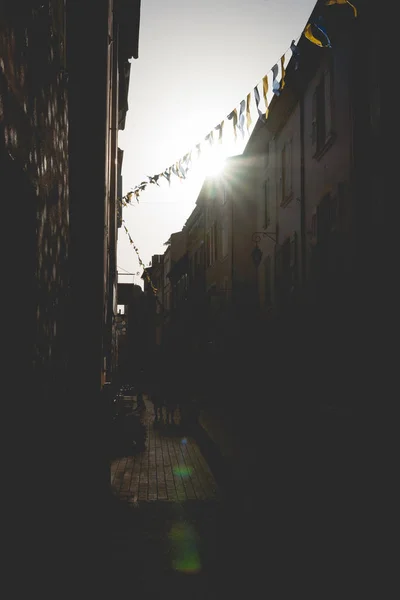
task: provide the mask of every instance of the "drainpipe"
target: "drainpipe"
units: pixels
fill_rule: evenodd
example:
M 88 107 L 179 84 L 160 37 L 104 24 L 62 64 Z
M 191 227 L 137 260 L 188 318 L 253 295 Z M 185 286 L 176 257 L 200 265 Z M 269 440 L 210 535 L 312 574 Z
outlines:
M 231 291 L 231 301 L 233 305 L 233 301 L 234 279 L 234 205 L 233 194 L 231 194 Z
M 300 244 L 301 266 L 301 289 L 302 291 L 301 296 L 303 300 L 305 296 L 306 276 L 306 218 L 305 195 L 305 182 L 304 135 L 304 94 L 303 89 L 301 89 L 300 96 Z

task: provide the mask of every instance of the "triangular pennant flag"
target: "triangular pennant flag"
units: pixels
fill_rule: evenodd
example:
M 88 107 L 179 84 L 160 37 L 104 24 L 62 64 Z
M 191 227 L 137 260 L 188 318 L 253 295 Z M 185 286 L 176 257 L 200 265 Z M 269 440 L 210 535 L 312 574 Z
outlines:
M 250 93 L 247 95 L 246 106 L 246 118 L 247 128 L 248 134 L 250 129 L 252 121 L 250 111 L 251 94 Z
M 282 55 L 281 60 L 281 73 L 280 90 L 282 91 L 285 85 L 285 75 L 286 73 L 284 64 L 285 62 L 285 55 Z
M 300 54 L 298 49 L 295 43 L 295 40 L 293 40 L 291 44 L 290 49 L 291 50 L 294 57 L 295 63 L 295 70 L 298 70 L 299 64 L 299 58 Z
M 177 176 L 181 179 L 183 178 L 182 173 L 181 175 L 180 165 L 180 161 L 177 161 L 175 164 L 175 172 Z
M 238 127 L 242 134 L 243 139 L 244 137 L 244 118 L 245 120 L 244 114 L 246 105 L 246 101 L 244 100 L 242 100 L 240 104 L 239 121 L 239 123 Z
M 304 34 L 307 39 L 312 43 L 320 47 L 324 46 L 323 45 L 322 42 L 313 35 L 311 28 L 311 24 L 309 23 L 304 30 Z
M 308 23 L 304 31 L 304 34 L 307 39 L 314 44 L 320 47 L 327 47 L 331 48 L 331 44 L 328 36 L 326 32 L 322 26 L 315 23 Z M 313 34 L 312 25 L 321 33 L 325 39 L 325 44 Z
M 347 4 L 353 9 L 354 15 L 356 18 L 357 16 L 357 8 L 347 0 L 327 0 L 326 5 L 331 5 L 338 4 L 340 5 Z
M 267 94 L 268 92 L 268 74 L 264 76 L 262 81 L 263 85 L 263 95 L 266 109 L 265 112 L 265 117 L 267 120 L 268 116 L 268 111 L 269 113 L 268 106 Z
M 253 91 L 257 110 L 260 118 L 264 115 L 263 114 L 259 107 L 260 99 L 260 94 L 258 89 L 257 86 L 255 86 Z
M 128 204 L 130 203 L 132 199 L 133 191 L 129 191 L 131 192 L 128 192 L 123 200 Z
M 236 132 L 238 118 L 237 115 L 237 109 L 235 108 L 227 117 L 228 119 L 233 121 L 233 126 L 235 139 L 236 141 L 237 135 L 237 130 Z
M 151 177 L 150 182 L 150 183 L 154 183 L 158 185 L 159 185 L 158 182 L 159 175 L 155 175 Z
M 326 42 L 325 46 L 331 48 L 331 43 L 327 33 L 324 21 L 324 18 L 321 16 L 319 16 L 316 23 L 315 21 L 313 24 L 320 33 L 322 33 L 323 37 L 325 37 Z
M 223 133 L 224 119 L 220 124 L 215 127 L 215 130 L 219 131 L 218 141 L 221 145 L 222 141 Z
M 206 142 L 207 140 L 212 147 L 214 140 L 213 135 L 213 131 L 211 131 L 204 139 Z
M 277 95 L 278 97 L 280 94 L 280 86 L 277 80 L 278 74 L 278 68 L 279 70 L 278 64 L 275 64 L 272 69 L 273 78 L 272 89 L 273 93 Z
M 187 170 L 191 167 L 192 161 L 191 154 L 192 156 L 192 151 L 189 151 L 183 158 L 183 162 Z
M 183 159 L 181 159 L 178 164 L 180 175 L 181 173 L 182 178 L 184 178 L 185 180 L 187 173 L 187 168 L 185 164 L 183 163 Z

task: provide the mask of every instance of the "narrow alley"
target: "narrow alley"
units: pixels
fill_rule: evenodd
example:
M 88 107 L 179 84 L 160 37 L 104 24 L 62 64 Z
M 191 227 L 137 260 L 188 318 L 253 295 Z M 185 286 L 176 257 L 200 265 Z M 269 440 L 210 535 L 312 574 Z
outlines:
M 147 430 L 145 450 L 134 455 L 117 457 L 111 463 L 111 482 L 116 504 L 115 519 L 113 523 L 113 566 L 115 570 L 116 585 L 125 585 L 140 591 L 140 597 L 166 597 L 221 598 L 227 593 L 226 576 L 231 560 L 227 533 L 228 513 L 222 494 L 211 470 L 194 439 L 186 434 L 180 423 L 179 409 L 175 414 L 173 424 L 167 424 L 165 406 L 160 421 L 155 423 L 153 402 L 145 396 L 142 420 Z M 134 402 L 136 397 L 126 399 Z

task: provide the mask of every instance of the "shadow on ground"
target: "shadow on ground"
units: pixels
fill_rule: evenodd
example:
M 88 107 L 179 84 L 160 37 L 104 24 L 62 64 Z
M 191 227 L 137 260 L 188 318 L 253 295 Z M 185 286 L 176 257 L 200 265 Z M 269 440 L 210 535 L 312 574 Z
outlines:
M 174 502 L 142 502 L 130 505 L 114 497 L 112 514 L 113 550 L 112 563 L 118 585 L 141 594 L 141 598 L 171 597 L 176 599 L 185 598 L 223 598 L 234 583 L 232 576 L 231 538 L 234 534 L 228 526 L 226 510 L 219 501 L 207 501 L 189 500 L 182 503 Z

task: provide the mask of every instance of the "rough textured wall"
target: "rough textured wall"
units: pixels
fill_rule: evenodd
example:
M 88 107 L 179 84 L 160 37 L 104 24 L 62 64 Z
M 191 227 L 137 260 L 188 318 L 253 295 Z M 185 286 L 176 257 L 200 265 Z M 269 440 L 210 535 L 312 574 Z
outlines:
M 16 245 L 22 245 L 26 253 L 35 252 L 35 271 L 33 293 L 26 300 L 27 311 L 35 304 L 33 313 L 34 347 L 34 366 L 40 388 L 63 384 L 67 364 L 66 323 L 68 295 L 68 270 L 67 266 L 69 229 L 68 200 L 68 143 L 67 76 L 64 69 L 65 53 L 64 31 L 65 23 L 64 0 L 9 2 L 0 12 L 0 131 L 6 155 L 22 178 L 27 179 L 32 192 L 29 202 L 36 202 L 36 217 L 32 223 L 35 233 L 34 248 L 24 247 L 24 240 L 18 240 L 18 221 L 28 217 L 19 212 L 19 206 L 25 206 L 22 198 L 14 197 L 16 220 Z M 9 181 L 9 186 L 14 187 L 14 183 Z M 19 189 L 17 180 L 14 189 Z

